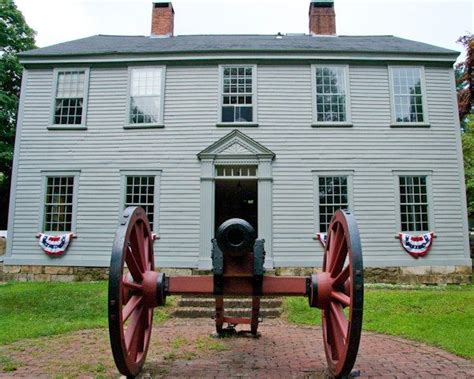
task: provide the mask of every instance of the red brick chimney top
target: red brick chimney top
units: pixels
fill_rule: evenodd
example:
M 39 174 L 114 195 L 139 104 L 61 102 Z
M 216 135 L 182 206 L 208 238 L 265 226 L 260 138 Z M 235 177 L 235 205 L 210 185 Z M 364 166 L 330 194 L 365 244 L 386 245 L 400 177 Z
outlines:
M 309 13 L 309 30 L 310 34 L 315 35 L 336 35 L 336 27 L 334 5 L 334 0 L 312 0 L 310 4 Z
M 174 32 L 174 10 L 171 2 L 152 2 L 152 11 L 151 34 L 153 36 L 166 37 L 173 36 Z

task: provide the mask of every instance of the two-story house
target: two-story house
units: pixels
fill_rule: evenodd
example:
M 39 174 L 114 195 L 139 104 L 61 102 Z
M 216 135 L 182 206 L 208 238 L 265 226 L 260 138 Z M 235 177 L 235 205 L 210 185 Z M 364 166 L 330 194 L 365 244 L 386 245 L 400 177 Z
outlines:
M 153 243 L 158 266 L 167 268 L 210 269 L 211 240 L 219 223 L 233 216 L 247 219 L 265 241 L 268 268 L 320 267 L 324 249 L 314 236 L 325 231 L 334 211 L 340 207 L 353 209 L 360 229 L 366 268 L 385 268 L 396 275 L 439 273 L 458 281 L 468 278 L 470 266 L 463 167 L 453 67 L 458 52 L 392 36 L 336 36 L 333 0 L 312 0 L 309 11 L 309 34 L 265 35 L 194 35 L 174 36 L 174 10 L 170 2 L 153 2 L 151 36 L 121 36 L 99 35 L 21 53 L 24 70 L 16 141 L 7 256 L 4 268 L 5 272 L 34 273 L 33 266 L 108 267 L 117 220 L 127 205 L 140 205 L 146 209 L 154 232 L 160 237 Z M 396 236 L 401 231 L 417 235 L 433 231 L 437 236 L 427 257 L 415 259 L 405 252 Z M 64 256 L 52 258 L 44 254 L 35 235 L 40 232 L 59 234 L 73 232 L 76 236 Z

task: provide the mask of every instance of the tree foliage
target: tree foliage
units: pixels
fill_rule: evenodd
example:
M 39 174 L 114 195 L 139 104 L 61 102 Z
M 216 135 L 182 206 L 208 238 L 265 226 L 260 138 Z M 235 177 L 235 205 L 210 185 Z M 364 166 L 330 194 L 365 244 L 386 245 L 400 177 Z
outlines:
M 474 73 L 473 69 L 474 63 L 474 35 L 469 34 L 459 38 L 458 42 L 462 44 L 466 50 L 466 60 L 456 66 L 456 80 L 458 95 L 458 105 L 459 117 L 463 125 L 466 120 L 466 116 L 470 114 L 474 103 Z
M 13 156 L 17 112 L 20 92 L 22 69 L 17 56 L 19 52 L 31 49 L 35 47 L 35 33 L 27 24 L 22 14 L 16 6 L 13 0 L 0 0 L 0 229 L 6 228 L 6 223 L 8 212 L 8 206 Z
M 474 116 L 470 115 L 467 118 L 465 131 L 462 136 L 462 140 L 464 163 L 466 190 L 467 201 L 468 209 L 468 213 L 470 217 L 474 216 Z

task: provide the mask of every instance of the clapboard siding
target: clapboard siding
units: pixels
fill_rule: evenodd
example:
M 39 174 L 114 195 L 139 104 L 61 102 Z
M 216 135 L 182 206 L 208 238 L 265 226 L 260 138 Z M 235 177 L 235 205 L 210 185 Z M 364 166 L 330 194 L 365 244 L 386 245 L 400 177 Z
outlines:
M 277 154 L 273 164 L 273 257 L 276 266 L 312 266 L 321 264 L 322 248 L 312 239 L 316 231 L 314 174 L 351 171 L 353 192 L 352 207 L 359 222 L 366 265 L 380 266 L 421 264 L 403 252 L 394 236 L 399 230 L 394 170 L 429 172 L 431 176 L 432 226 L 439 236 L 429 256 L 422 261 L 423 265 L 451 265 L 467 263 L 465 215 L 462 198 L 456 115 L 452 97 L 452 69 L 425 67 L 427 102 L 431 129 L 390 129 L 391 117 L 388 67 L 353 65 L 349 69 L 352 128 L 312 128 L 311 66 L 307 65 L 258 65 L 258 128 L 242 128 L 241 131 Z M 156 229 L 161 238 L 155 245 L 158 264 L 173 267 L 197 267 L 199 257 L 201 166 L 196 154 L 230 132 L 231 128 L 216 128 L 219 99 L 218 65 L 167 66 L 164 108 L 164 129 L 123 129 L 126 120 L 128 68 L 90 68 L 87 130 L 77 131 L 48 130 L 51 114 L 53 69 L 30 69 L 26 83 L 16 191 L 16 206 L 13 212 L 13 250 L 10 262 L 52 263 L 38 248 L 35 234 L 40 228 L 42 171 L 80 171 L 77 211 L 77 235 L 66 255 L 53 264 L 107 266 L 117 221 L 122 207 L 121 170 L 150 170 L 160 173 L 159 219 Z

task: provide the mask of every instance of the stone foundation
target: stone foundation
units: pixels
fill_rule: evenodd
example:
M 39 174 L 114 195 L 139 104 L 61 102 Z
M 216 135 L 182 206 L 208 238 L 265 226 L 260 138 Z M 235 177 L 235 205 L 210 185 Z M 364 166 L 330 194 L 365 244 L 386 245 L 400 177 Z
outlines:
M 422 266 L 418 267 L 400 267 L 368 268 L 364 269 L 365 283 L 407 284 L 416 285 L 425 284 L 429 285 L 444 284 L 466 284 L 472 282 L 472 267 L 468 266 Z M 108 280 L 109 268 L 82 267 L 40 266 L 16 266 L 0 264 L 0 281 L 8 281 L 13 280 L 22 282 L 31 281 L 63 282 Z M 268 275 L 287 276 L 305 276 L 320 272 L 321 268 L 278 268 L 267 272 Z M 206 271 L 194 269 L 167 269 L 160 270 L 168 275 L 210 275 L 212 271 Z

